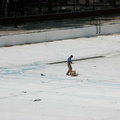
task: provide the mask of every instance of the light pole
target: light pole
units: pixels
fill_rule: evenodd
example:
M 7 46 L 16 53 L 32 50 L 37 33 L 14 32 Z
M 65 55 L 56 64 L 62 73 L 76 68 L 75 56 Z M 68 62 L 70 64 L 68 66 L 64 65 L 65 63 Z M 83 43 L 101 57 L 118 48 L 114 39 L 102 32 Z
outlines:
M 14 18 L 14 28 L 18 28 L 17 23 L 17 18 L 16 20 L 17 16 L 16 17 L 17 10 L 16 12 L 17 8 L 17 0 L 13 0 L 14 2 L 15 15 Z
M 73 0 L 73 10 L 76 11 L 76 0 Z
M 93 0 L 93 20 L 95 20 L 95 0 Z
M 92 25 L 95 25 L 96 27 L 96 34 L 100 34 L 101 32 L 101 23 L 99 19 L 95 17 L 95 4 L 96 0 L 93 0 L 93 12 Z M 90 23 L 91 25 L 91 20 Z

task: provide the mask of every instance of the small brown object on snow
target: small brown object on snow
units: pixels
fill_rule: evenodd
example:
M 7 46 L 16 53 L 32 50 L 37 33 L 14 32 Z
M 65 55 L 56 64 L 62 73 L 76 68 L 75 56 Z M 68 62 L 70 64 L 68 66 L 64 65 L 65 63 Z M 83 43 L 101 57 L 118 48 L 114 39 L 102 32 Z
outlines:
M 75 71 L 71 71 L 70 74 L 72 76 L 76 76 L 76 71 L 74 70 Z

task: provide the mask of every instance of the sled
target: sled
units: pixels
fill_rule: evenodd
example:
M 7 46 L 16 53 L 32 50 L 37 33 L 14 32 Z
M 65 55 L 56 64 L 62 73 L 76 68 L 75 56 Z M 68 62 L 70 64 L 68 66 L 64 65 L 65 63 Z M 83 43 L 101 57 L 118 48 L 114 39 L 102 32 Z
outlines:
M 74 70 L 70 72 L 70 75 L 73 76 L 77 76 L 76 71 Z

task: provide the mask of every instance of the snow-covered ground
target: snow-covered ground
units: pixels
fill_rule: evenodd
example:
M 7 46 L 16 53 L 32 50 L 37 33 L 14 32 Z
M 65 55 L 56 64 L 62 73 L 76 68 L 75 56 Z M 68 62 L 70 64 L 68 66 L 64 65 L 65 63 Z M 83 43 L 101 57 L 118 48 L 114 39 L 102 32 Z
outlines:
M 32 44 L 20 46 L 6 47 L 0 48 L 0 120 L 120 120 L 120 35 L 110 35 L 106 36 L 101 36 L 84 38 L 72 39 L 60 41 L 48 42 L 37 44 Z M 65 61 L 71 54 L 74 56 L 73 60 L 82 58 L 98 56 L 105 56 L 100 58 L 83 60 L 79 61 L 74 61 L 73 69 L 77 71 L 78 75 L 77 77 L 66 76 L 67 67 L 66 63 L 54 64 L 48 64 L 54 62 Z

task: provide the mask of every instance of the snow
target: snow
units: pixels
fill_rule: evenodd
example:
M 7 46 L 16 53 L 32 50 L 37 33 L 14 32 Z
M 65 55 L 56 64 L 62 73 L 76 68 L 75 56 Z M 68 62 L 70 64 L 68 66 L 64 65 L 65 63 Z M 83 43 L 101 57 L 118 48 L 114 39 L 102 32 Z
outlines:
M 1 58 L 0 61 L 0 119 L 3 120 L 120 120 L 120 73 L 119 75 L 120 68 L 120 34 L 113 34 L 115 35 L 110 35 L 82 38 L 72 39 L 50 42 L 9 47 L 0 47 L 0 54 Z M 72 53 L 73 57 L 74 55 L 73 60 L 83 58 L 98 56 L 104 56 L 104 57 L 93 59 L 89 59 L 78 61 L 74 61 L 72 65 L 74 70 L 76 70 L 78 74 L 76 77 L 66 76 L 67 67 L 66 63 L 54 64 L 49 64 L 54 62 L 65 61 Z

